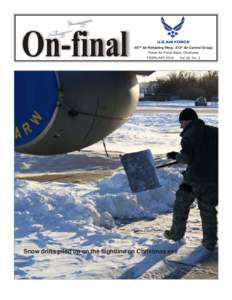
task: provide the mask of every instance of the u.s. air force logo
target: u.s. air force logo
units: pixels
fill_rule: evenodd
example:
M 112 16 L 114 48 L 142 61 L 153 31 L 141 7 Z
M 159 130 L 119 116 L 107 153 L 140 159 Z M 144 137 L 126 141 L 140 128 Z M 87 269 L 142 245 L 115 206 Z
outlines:
M 176 26 L 172 27 L 165 22 L 164 17 L 161 17 L 161 21 L 163 25 L 163 26 L 168 32 L 167 34 L 173 38 L 177 35 L 178 35 L 178 32 L 182 27 L 185 21 L 185 19 L 183 16 L 180 22 Z

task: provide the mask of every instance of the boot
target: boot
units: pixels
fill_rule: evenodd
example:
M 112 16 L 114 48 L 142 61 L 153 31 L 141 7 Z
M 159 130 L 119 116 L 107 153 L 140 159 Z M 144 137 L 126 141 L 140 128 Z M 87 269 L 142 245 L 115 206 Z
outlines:
M 165 238 L 175 241 L 180 241 L 178 240 L 182 239 L 176 236 L 171 233 L 171 230 L 165 230 L 164 233 Z

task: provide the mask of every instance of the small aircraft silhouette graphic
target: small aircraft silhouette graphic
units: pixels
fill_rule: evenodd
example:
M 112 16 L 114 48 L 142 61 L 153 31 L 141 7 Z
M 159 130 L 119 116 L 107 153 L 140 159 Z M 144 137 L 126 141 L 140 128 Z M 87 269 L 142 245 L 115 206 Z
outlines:
M 49 37 L 55 36 L 53 37 L 58 36 L 61 38 L 64 38 L 67 33 L 72 32 L 71 30 L 66 31 L 62 31 L 54 30 L 50 33 L 49 32 Z
M 85 27 L 87 23 L 89 23 L 93 21 L 91 20 L 84 20 L 86 21 L 75 22 L 67 21 L 68 25 L 68 26 L 72 26 L 79 25 L 82 27 Z
M 178 36 L 178 32 L 176 31 L 178 31 L 182 28 L 184 21 L 185 23 L 185 19 L 183 16 L 182 18 L 179 24 L 178 24 L 174 27 L 172 27 L 166 23 L 163 17 L 161 17 L 161 21 L 164 27 L 168 32 L 168 36 L 169 34 L 172 38 L 176 36 L 177 34 Z

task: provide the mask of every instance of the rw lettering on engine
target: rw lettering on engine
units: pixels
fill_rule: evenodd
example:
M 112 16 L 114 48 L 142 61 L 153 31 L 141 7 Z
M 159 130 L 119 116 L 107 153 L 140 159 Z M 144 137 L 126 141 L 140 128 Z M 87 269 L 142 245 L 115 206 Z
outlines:
M 39 126 L 41 124 L 42 118 L 42 117 L 40 113 L 36 111 L 34 111 L 28 119 L 29 120 L 27 120 L 20 124 L 16 124 L 15 129 L 15 140 L 22 139 L 24 135 L 28 136 L 29 135 L 33 132 L 34 128 Z

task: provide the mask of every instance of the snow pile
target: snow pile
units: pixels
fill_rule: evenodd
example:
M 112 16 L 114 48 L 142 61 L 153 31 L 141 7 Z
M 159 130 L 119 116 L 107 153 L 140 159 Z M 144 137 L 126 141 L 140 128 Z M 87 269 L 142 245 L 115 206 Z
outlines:
M 17 180 L 15 188 L 15 215 L 16 237 L 26 235 L 37 230 L 66 231 L 74 231 L 81 226 L 102 226 L 109 229 L 114 227 L 117 222 L 128 220 L 136 220 L 144 218 L 154 218 L 157 214 L 169 212 L 172 210 L 174 195 L 181 177 L 180 173 L 176 170 L 163 170 L 158 173 L 162 187 L 155 190 L 142 192 L 135 195 L 131 193 L 126 176 L 123 171 L 117 172 L 111 177 L 106 179 L 100 180 L 94 184 L 81 185 L 58 183 L 42 183 L 27 181 Z

